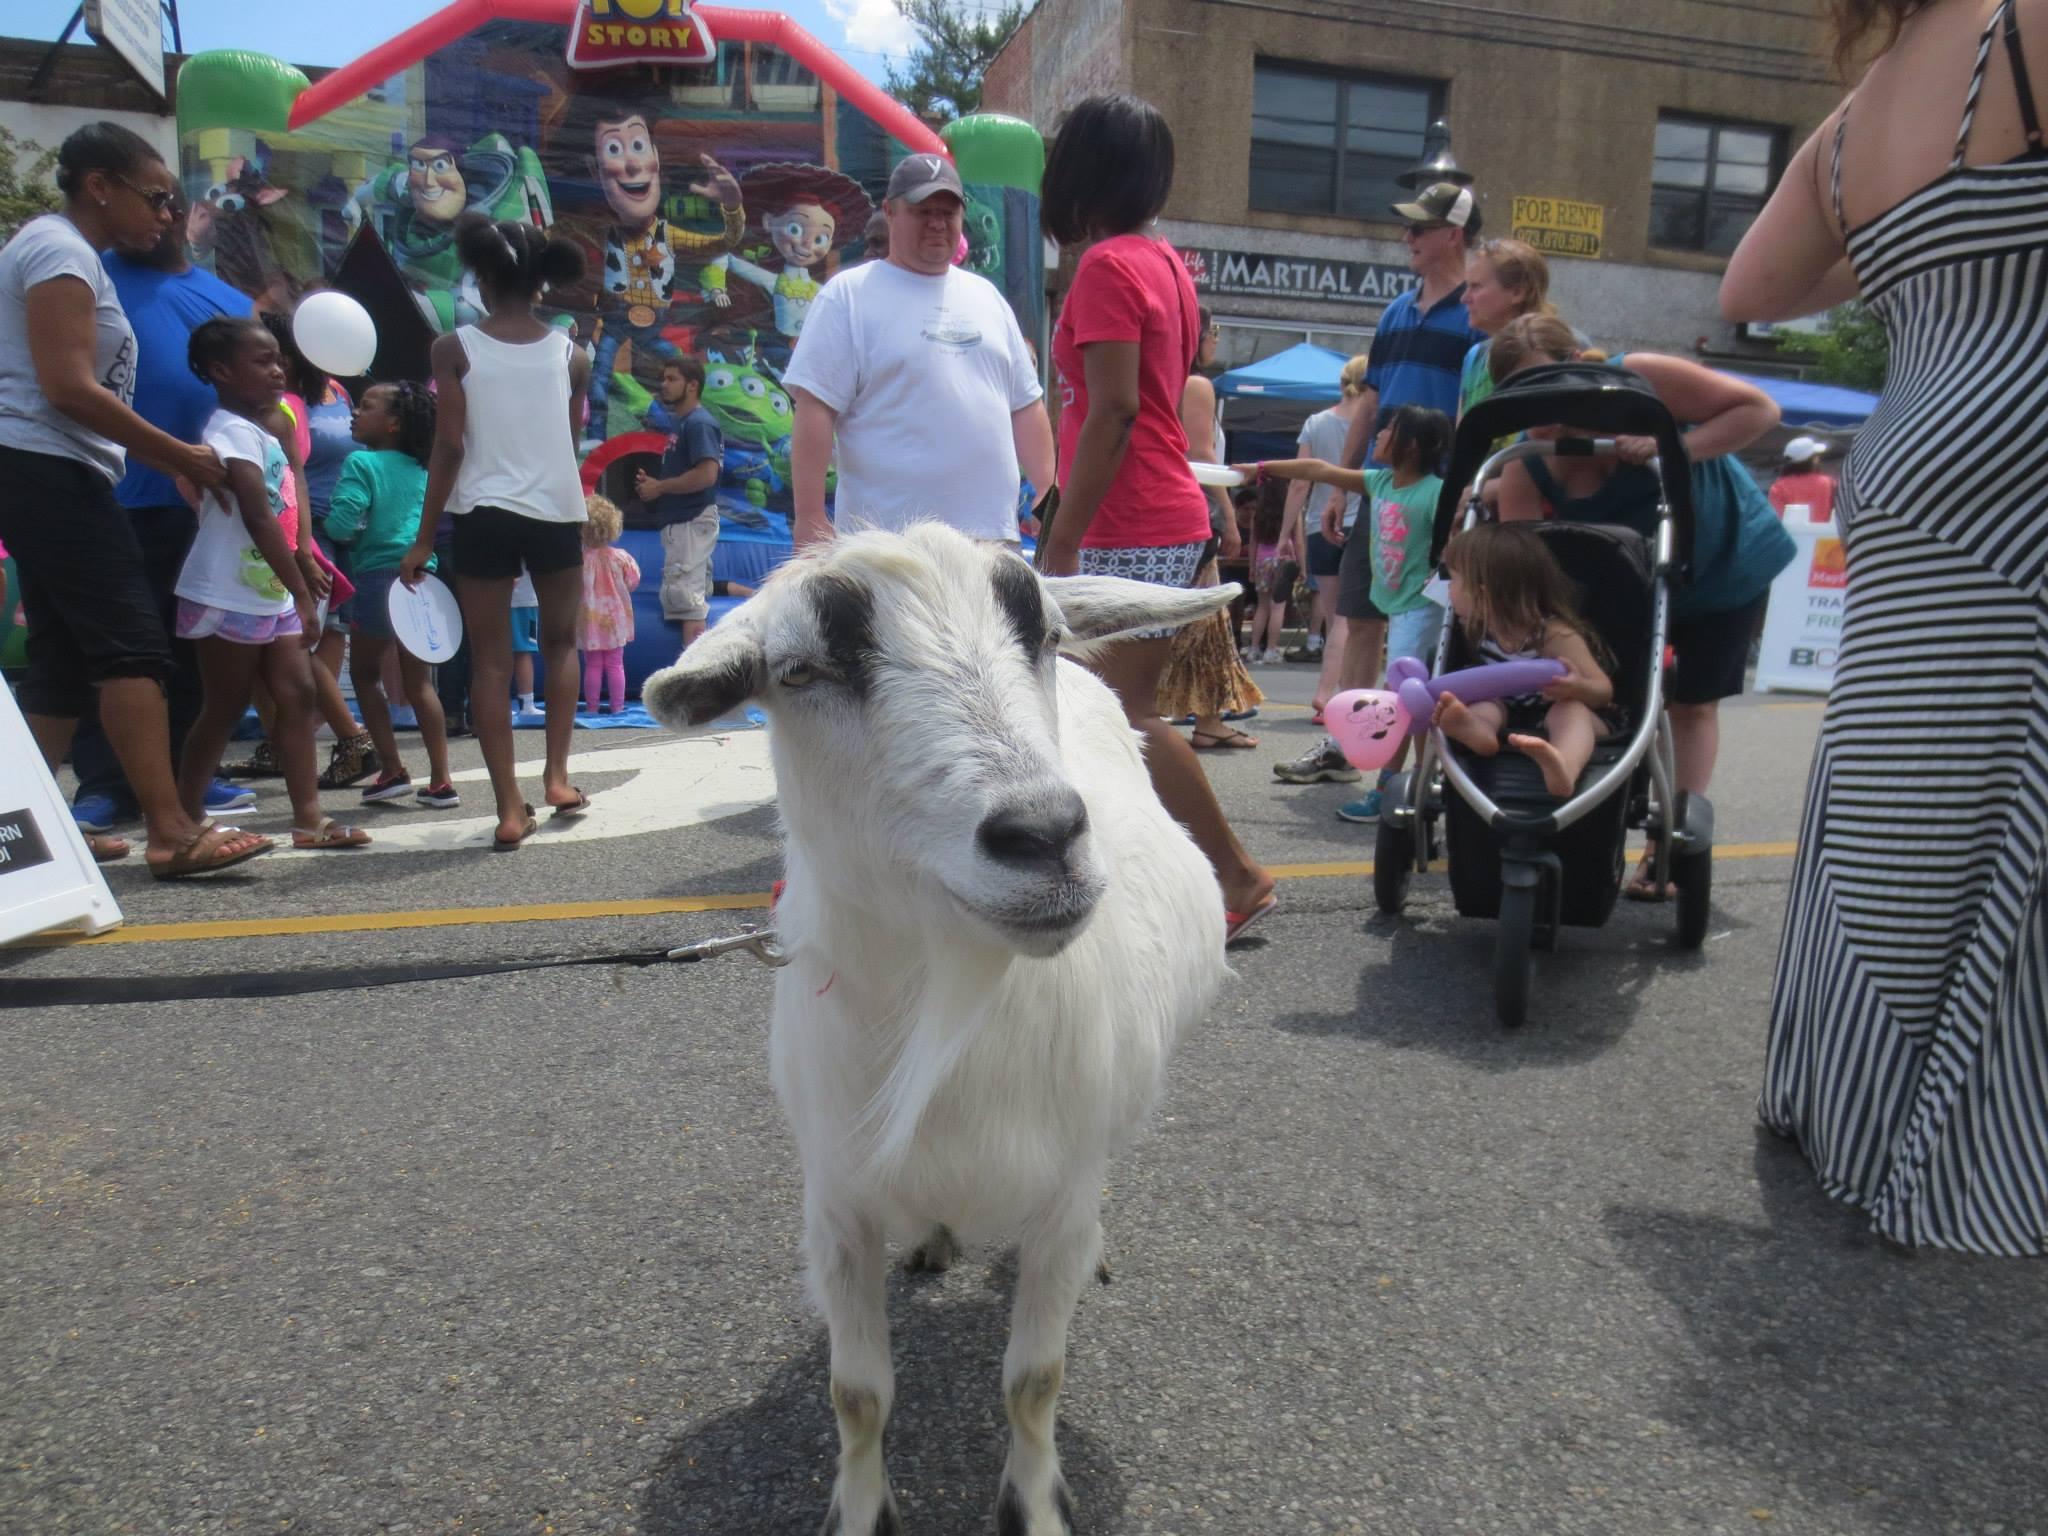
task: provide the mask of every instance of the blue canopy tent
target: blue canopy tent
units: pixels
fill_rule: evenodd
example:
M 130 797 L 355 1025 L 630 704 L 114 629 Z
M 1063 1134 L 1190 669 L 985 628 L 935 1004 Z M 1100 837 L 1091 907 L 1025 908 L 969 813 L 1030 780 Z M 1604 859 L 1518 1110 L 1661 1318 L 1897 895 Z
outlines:
M 1880 397 L 1835 385 L 1730 372 L 1730 376 L 1764 391 L 1780 406 L 1783 427 L 1789 429 L 1852 430 L 1862 425 L 1878 405 Z
M 1258 397 L 1326 404 L 1338 397 L 1340 374 L 1349 354 L 1329 348 L 1302 342 L 1270 357 L 1221 374 L 1215 382 L 1218 394 L 1227 397 Z
M 1266 358 L 1222 374 L 1214 381 L 1232 457 L 1240 459 L 1282 457 L 1290 455 L 1305 417 L 1336 402 L 1340 393 L 1339 376 L 1350 355 L 1328 348 L 1303 342 Z

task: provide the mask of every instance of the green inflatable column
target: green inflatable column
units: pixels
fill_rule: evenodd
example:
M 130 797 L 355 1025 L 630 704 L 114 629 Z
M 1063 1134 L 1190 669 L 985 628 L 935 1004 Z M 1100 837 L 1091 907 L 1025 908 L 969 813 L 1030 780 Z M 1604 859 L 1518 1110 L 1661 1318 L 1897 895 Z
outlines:
M 1027 337 L 1043 335 L 1044 303 L 1043 243 L 1039 228 L 1039 195 L 1046 155 L 1044 139 L 1030 123 L 1004 114 L 982 113 L 958 119 L 940 130 L 968 192 L 967 227 L 969 254 L 967 266 L 994 281 L 1009 300 Z
M 276 58 L 247 50 L 228 49 L 205 52 L 189 57 L 179 71 L 176 83 L 178 129 L 181 138 L 207 129 L 240 129 L 258 132 L 285 133 L 294 101 L 311 83 L 301 70 Z

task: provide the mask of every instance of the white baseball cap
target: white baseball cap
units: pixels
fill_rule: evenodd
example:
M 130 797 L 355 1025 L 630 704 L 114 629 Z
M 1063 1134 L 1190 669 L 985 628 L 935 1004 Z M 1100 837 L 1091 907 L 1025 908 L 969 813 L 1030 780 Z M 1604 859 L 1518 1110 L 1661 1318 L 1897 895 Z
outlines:
M 1828 450 L 1824 442 L 1809 436 L 1799 436 L 1786 443 L 1782 456 L 1789 463 L 1803 463 L 1822 458 Z

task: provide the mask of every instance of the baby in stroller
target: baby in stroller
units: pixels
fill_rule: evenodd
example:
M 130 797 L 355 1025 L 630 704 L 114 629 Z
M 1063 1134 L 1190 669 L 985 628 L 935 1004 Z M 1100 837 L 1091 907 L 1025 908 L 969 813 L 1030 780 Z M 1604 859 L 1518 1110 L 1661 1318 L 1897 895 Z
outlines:
M 1494 756 L 1503 743 L 1536 761 L 1549 794 L 1570 796 L 1600 737 L 1619 728 L 1611 713 L 1615 690 L 1603 663 L 1599 636 L 1576 614 L 1574 588 L 1542 537 L 1527 525 L 1488 523 L 1469 527 L 1451 539 L 1444 553 L 1451 608 L 1480 662 L 1490 663 L 1541 658 L 1557 661 L 1568 670 L 1541 692 L 1467 704 L 1447 692 L 1440 696 L 1431 723 L 1479 756 Z

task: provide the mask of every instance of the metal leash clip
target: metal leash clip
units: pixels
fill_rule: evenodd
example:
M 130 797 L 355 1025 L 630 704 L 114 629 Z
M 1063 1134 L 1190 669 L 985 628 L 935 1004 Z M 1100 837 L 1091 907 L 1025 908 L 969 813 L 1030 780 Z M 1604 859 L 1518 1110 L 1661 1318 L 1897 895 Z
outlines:
M 751 929 L 739 934 L 702 941 L 669 950 L 664 957 L 669 962 L 693 963 L 735 952 L 746 952 L 768 967 L 786 966 L 789 958 L 778 942 L 773 929 Z

